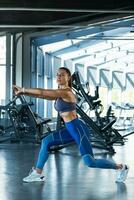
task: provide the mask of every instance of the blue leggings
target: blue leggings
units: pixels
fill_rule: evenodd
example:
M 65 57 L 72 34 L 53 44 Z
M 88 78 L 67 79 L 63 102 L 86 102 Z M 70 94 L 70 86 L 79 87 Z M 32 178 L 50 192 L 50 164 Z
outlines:
M 88 128 L 84 122 L 77 118 L 73 120 L 65 123 L 65 128 L 61 128 L 60 130 L 56 131 L 53 132 L 42 140 L 41 148 L 39 154 L 37 162 L 36 168 L 40 169 L 44 169 L 43 168 L 48 158 L 49 154 L 49 148 L 53 146 L 65 144 L 75 141 L 77 144 L 81 155 L 86 166 L 87 165 L 89 167 L 96 168 L 115 169 L 116 169 L 116 164 L 113 162 L 109 160 L 105 159 L 95 159 L 93 153 L 90 138 L 90 134 L 91 130 Z

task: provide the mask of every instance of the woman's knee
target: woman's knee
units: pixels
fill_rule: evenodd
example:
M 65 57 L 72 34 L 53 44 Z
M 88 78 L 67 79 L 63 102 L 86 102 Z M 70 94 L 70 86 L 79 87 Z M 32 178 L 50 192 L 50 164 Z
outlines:
M 95 159 L 89 154 L 85 154 L 87 155 L 83 155 L 82 158 L 84 162 L 84 164 L 88 166 L 88 167 L 92 167 L 95 168 L 96 166 Z
M 51 136 L 51 135 L 48 136 L 42 139 L 41 146 L 41 148 L 48 150 L 52 141 Z

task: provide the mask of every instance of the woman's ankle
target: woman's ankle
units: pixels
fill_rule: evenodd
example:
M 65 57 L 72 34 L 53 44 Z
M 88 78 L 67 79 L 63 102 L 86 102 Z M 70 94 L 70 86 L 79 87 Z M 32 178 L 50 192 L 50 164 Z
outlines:
M 123 165 L 121 164 L 117 164 L 116 167 L 117 171 L 118 169 L 122 169 L 123 167 Z
M 37 169 L 35 169 L 38 174 L 41 174 L 43 170 L 44 169 L 35 168 Z

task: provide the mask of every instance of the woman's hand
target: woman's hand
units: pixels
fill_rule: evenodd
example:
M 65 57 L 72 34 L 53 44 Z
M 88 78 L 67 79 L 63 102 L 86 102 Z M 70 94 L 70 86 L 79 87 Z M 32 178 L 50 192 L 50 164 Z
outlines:
M 23 93 L 23 89 L 25 89 L 18 86 L 14 85 L 13 86 L 13 91 L 15 95 L 19 95 Z

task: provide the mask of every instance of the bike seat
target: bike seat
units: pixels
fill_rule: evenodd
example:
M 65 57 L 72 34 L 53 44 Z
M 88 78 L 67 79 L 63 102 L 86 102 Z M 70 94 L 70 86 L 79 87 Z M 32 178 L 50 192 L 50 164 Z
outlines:
M 94 108 L 98 105 L 100 105 L 101 101 L 102 100 L 97 100 L 99 101 L 93 102 L 93 106 Z

